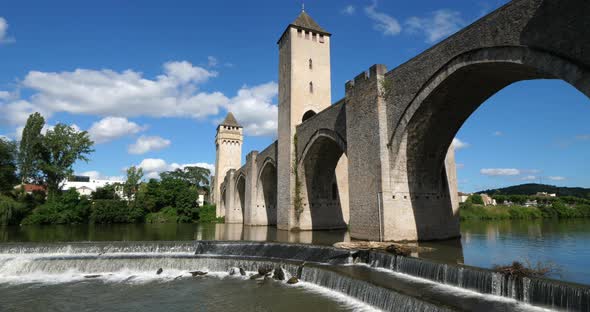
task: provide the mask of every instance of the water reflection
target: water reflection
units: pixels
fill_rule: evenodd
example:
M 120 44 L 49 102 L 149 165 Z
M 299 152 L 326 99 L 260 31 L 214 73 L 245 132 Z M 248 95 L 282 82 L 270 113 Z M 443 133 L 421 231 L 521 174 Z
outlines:
M 239 224 L 114 224 L 112 225 L 62 225 L 40 226 L 20 226 L 0 227 L 0 242 L 58 242 L 81 241 L 146 241 L 177 240 L 235 240 L 264 241 L 331 245 L 337 242 L 350 241 L 350 236 L 346 230 L 323 231 L 311 231 L 293 232 L 278 230 L 274 227 L 258 226 L 246 226 Z

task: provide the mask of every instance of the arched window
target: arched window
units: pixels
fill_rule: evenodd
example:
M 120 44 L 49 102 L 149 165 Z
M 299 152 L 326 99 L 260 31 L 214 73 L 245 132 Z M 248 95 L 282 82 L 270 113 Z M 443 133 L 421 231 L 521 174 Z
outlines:
M 313 68 L 313 63 L 312 59 L 309 59 L 309 69 L 312 70 Z
M 313 86 L 313 82 L 310 82 L 309 85 L 309 92 L 312 93 L 314 92 Z

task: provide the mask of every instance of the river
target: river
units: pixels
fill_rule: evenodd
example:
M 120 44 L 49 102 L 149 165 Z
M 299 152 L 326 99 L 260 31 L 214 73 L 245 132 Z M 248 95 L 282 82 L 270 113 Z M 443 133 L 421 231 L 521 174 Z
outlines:
M 575 219 L 569 220 L 501 221 L 486 221 L 461 223 L 462 238 L 458 240 L 422 243 L 420 245 L 434 248 L 435 252 L 423 253 L 418 256 L 445 262 L 462 263 L 472 266 L 490 268 L 497 264 L 508 264 L 514 261 L 551 263 L 559 270 L 551 278 L 590 285 L 590 219 Z M 110 241 L 238 240 L 306 243 L 320 245 L 330 245 L 336 242 L 351 240 L 346 231 L 323 231 L 295 233 L 277 230 L 273 227 L 253 227 L 231 224 L 125 224 L 123 225 L 68 225 L 5 227 L 0 228 L 0 243 L 39 242 Z

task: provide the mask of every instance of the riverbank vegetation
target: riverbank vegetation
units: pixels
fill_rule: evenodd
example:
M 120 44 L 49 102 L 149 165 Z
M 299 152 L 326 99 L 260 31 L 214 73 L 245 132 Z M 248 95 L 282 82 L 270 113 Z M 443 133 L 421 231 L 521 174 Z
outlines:
M 460 214 L 461 220 L 481 220 L 528 219 L 555 218 L 563 219 L 572 218 L 585 218 L 590 217 L 590 199 L 569 196 L 563 197 L 551 197 L 537 196 L 515 195 L 495 195 L 491 197 L 499 204 L 484 206 L 478 194 L 470 196 L 466 202 L 460 204 Z
M 0 137 L 0 225 L 39 224 L 77 224 L 134 223 L 145 222 L 154 223 L 173 222 L 177 223 L 204 222 L 223 222 L 215 216 L 215 207 L 207 205 L 199 207 L 197 203 L 198 193 L 209 193 L 209 169 L 194 166 L 161 173 L 159 179 L 151 179 L 144 181 L 142 168 L 128 167 L 126 181 L 121 184 L 110 184 L 96 190 L 89 196 L 80 195 L 75 189 L 62 190 L 61 185 L 69 177 L 73 175 L 73 165 L 77 160 L 88 161 L 94 145 L 87 132 L 64 124 L 58 124 L 43 134 L 42 130 L 45 125 L 45 119 L 38 113 L 33 113 L 28 119 L 19 143 Z M 24 185 L 33 185 L 35 189 L 25 189 Z

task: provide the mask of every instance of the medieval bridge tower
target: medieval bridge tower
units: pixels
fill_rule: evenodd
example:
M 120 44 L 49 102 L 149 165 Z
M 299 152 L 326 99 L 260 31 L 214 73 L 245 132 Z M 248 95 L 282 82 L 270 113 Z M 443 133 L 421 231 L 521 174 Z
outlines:
M 444 239 L 460 235 L 456 169 L 452 141 L 463 124 L 486 99 L 514 82 L 535 79 L 560 79 L 569 83 L 585 95 L 590 96 L 590 23 L 590 0 L 514 0 L 392 70 L 377 63 L 345 84 L 345 97 L 333 103 L 331 98 L 330 55 L 330 34 L 322 28 L 304 11 L 286 28 L 278 41 L 279 59 L 278 140 L 261 151 L 251 151 L 246 156 L 246 164 L 241 164 L 242 129 L 230 113 L 218 129 L 215 189 L 214 193 L 218 216 L 225 216 L 226 223 L 242 223 L 246 225 L 274 225 L 283 230 L 310 230 L 348 227 L 351 238 L 371 240 L 421 240 Z

